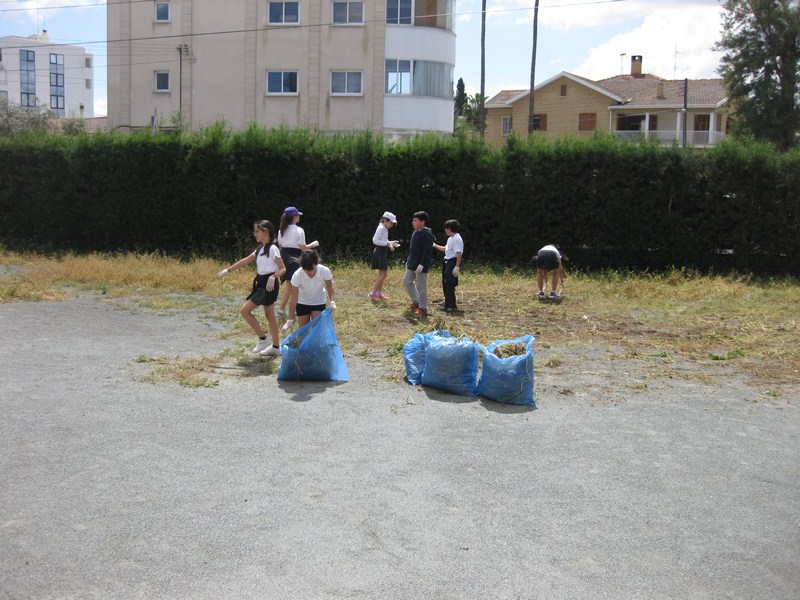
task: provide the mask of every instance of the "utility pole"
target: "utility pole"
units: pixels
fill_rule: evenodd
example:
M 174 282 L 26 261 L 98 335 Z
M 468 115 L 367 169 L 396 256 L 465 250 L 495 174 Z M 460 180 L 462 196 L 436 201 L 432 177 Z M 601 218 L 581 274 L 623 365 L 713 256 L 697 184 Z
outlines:
M 534 104 L 535 72 L 538 37 L 538 18 L 539 0 L 536 0 L 534 10 L 533 30 L 532 51 L 530 85 L 529 107 L 528 116 L 528 123 L 527 130 L 529 136 L 534 130 L 534 112 L 535 108 Z
M 182 74 L 183 56 L 189 56 L 189 48 L 187 44 L 179 44 L 177 48 L 179 55 L 179 113 L 181 113 L 181 119 L 182 117 Z

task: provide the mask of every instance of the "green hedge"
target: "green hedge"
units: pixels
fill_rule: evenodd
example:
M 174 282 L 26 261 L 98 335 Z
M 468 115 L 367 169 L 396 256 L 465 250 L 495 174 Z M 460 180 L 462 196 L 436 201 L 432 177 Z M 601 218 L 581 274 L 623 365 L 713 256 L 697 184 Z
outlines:
M 603 134 L 587 140 L 511 139 L 498 151 L 471 137 L 418 137 L 402 145 L 386 143 L 372 135 L 326 137 L 302 130 L 252 128 L 235 134 L 218 125 L 191 135 L 119 134 L 0 139 L 0 243 L 12 249 L 95 251 L 155 251 L 178 255 L 238 256 L 253 245 L 249 233 L 253 220 L 268 218 L 277 224 L 283 207 L 295 204 L 305 213 L 302 222 L 309 239 L 319 239 L 324 257 L 346 254 L 368 260 L 375 225 L 384 209 L 400 216 L 395 235 L 408 240 L 412 212 L 426 209 L 439 242 L 445 242 L 441 224 L 450 217 L 461 221 L 468 259 L 503 264 L 525 264 L 541 245 L 558 242 L 578 267 L 664 270 L 669 266 L 800 274 L 800 151 L 782 154 L 765 145 L 726 143 L 704 151 L 621 141 Z

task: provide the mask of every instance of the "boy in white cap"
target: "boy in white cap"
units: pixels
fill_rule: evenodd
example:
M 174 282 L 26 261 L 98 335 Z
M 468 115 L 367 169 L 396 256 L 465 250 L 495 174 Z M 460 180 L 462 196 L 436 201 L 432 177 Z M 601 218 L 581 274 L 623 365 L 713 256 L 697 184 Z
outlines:
M 373 300 L 388 300 L 388 297 L 382 293 L 382 286 L 388 274 L 388 257 L 389 251 L 393 251 L 399 246 L 400 241 L 389 241 L 389 231 L 397 222 L 396 216 L 392 213 L 386 210 L 383 214 L 373 237 L 373 243 L 375 247 L 373 253 L 371 268 L 378 271 L 378 275 L 371 291 L 367 296 Z

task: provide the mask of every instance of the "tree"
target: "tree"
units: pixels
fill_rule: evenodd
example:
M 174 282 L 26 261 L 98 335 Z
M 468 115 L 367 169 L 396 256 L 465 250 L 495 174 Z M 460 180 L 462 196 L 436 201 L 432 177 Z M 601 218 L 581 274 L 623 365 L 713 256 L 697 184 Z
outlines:
M 51 131 L 56 118 L 54 113 L 44 105 L 38 104 L 32 107 L 23 107 L 18 104 L 11 103 L 4 98 L 0 100 L 0 136 L 7 136 L 26 133 L 41 134 Z
M 481 65 L 480 88 L 480 101 L 478 115 L 478 120 L 479 134 L 483 139 L 485 131 L 485 44 L 486 22 L 486 0 L 482 0 L 481 25 Z
M 531 65 L 530 88 L 528 126 L 528 134 L 532 133 L 534 129 L 534 95 L 535 77 L 536 55 L 537 46 L 538 18 L 539 0 L 536 0 L 534 9 L 533 30 L 532 55 Z
M 468 98 L 465 91 L 465 86 L 463 78 L 459 78 L 456 88 L 456 94 L 454 100 L 454 108 L 456 116 L 463 116 L 464 110 L 465 105 L 467 104 Z
M 800 98 L 798 94 L 800 58 L 800 2 L 796 0 L 727 0 L 724 5 L 723 23 L 724 29 L 721 40 L 714 47 L 724 52 L 720 69 L 728 92 L 729 100 L 735 109 L 738 129 L 751 132 L 756 138 L 772 141 L 782 151 L 797 145 L 797 135 L 800 130 Z

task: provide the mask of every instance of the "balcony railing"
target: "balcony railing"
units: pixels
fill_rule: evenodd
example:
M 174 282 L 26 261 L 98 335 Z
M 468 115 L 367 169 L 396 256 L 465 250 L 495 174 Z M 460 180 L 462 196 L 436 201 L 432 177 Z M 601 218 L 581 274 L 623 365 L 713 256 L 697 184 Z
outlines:
M 645 132 L 648 139 L 657 139 L 662 145 L 671 145 L 675 143 L 682 146 L 682 132 L 671 130 L 667 130 L 651 131 L 647 132 L 635 130 L 636 131 L 616 131 L 614 132 L 619 138 L 632 140 L 645 138 Z M 689 145 L 702 147 L 715 145 L 725 138 L 725 133 L 716 131 L 687 131 L 687 141 Z

